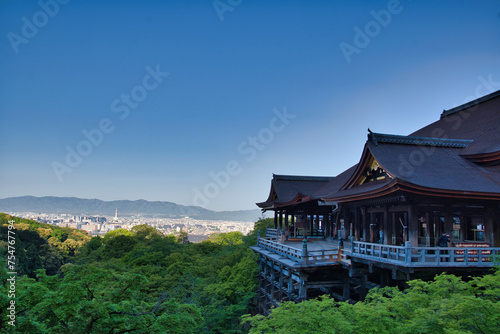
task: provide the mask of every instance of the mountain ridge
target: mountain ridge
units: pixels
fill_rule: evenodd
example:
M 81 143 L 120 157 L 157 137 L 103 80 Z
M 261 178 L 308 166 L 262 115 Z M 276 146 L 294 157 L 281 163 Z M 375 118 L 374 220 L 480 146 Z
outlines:
M 262 214 L 259 209 L 249 210 L 225 211 L 216 211 L 210 210 L 197 206 L 186 206 L 166 201 L 148 201 L 143 199 L 137 200 L 123 200 L 105 201 L 98 199 L 87 199 L 75 197 L 67 197 L 45 196 L 41 197 L 31 196 L 20 196 L 0 199 L 0 212 L 27 212 L 50 213 L 63 213 L 79 215 L 83 214 L 88 215 L 98 215 L 113 216 L 116 208 L 118 211 L 119 215 L 126 216 L 134 215 L 177 218 L 188 216 L 192 218 L 204 220 L 225 220 L 248 221 L 257 221 Z

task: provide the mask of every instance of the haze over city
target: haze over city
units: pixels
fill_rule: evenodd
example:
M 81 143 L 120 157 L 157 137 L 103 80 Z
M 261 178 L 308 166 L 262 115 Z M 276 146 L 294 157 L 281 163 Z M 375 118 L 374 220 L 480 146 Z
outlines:
M 0 90 L 0 198 L 29 195 L 38 196 L 71 196 L 106 200 L 141 199 L 202 206 L 212 210 L 256 209 L 254 203 L 267 199 L 271 174 L 335 175 L 358 162 L 368 129 L 405 135 L 438 119 L 442 111 L 500 89 L 500 1 L 267 1 L 140 1 L 42 1 L 3 1 L 1 5 Z

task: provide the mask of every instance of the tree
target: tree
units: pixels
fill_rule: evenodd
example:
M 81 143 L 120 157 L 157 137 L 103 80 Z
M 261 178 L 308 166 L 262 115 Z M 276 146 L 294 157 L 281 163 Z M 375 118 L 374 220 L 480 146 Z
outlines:
M 161 233 L 155 228 L 146 224 L 141 224 L 143 225 L 139 225 L 132 227 L 131 231 L 135 237 L 139 240 L 143 241 L 148 242 L 156 241 L 162 239 L 163 235 L 162 233 Z
M 17 331 L 27 333 L 123 333 L 127 332 L 144 333 L 192 333 L 199 330 L 200 325 L 203 321 L 200 310 L 194 305 L 182 305 L 171 300 L 167 300 L 167 294 L 162 294 L 159 298 L 151 299 L 140 293 L 141 284 L 147 280 L 144 276 L 137 274 L 120 272 L 89 266 L 66 265 L 63 270 L 65 275 L 63 279 L 56 276 L 47 276 L 44 271 L 40 271 L 36 280 L 27 278 L 22 279 L 19 283 L 20 296 L 17 300 L 18 310 Z
M 338 303 L 327 297 L 316 300 L 310 300 L 297 304 L 290 302 L 283 303 L 277 308 L 272 310 L 269 316 L 246 316 L 242 319 L 252 326 L 250 333 L 301 333 L 313 331 L 317 333 L 392 333 L 396 334 L 415 333 L 497 333 L 500 326 L 500 273 L 491 274 L 465 281 L 453 275 L 440 274 L 435 277 L 433 281 L 427 282 L 419 280 L 409 281 L 409 288 L 403 291 L 390 287 L 370 290 L 365 301 L 352 305 L 346 302 Z
M 243 243 L 243 236 L 241 232 L 230 232 L 226 233 L 214 233 L 209 236 L 209 240 L 216 244 L 224 246 L 242 245 Z

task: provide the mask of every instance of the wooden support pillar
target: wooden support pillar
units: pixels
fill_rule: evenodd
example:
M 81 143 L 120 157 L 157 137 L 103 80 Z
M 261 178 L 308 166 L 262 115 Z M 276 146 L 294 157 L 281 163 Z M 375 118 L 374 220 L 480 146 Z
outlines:
M 355 240 L 360 240 L 361 233 L 359 232 L 362 230 L 361 227 L 362 222 L 361 222 L 359 209 L 356 206 L 354 209 L 354 234 Z
M 340 221 L 341 213 L 340 209 L 336 212 L 331 214 L 331 223 L 332 229 L 331 236 L 335 238 L 339 236 L 340 225 Z
M 408 238 L 407 240 L 411 242 L 412 247 L 417 247 L 418 245 L 418 222 L 417 211 L 415 205 L 411 204 L 408 207 L 408 211 L 407 228 Z
M 406 242 L 409 241 L 408 224 L 409 218 L 408 220 L 409 214 L 408 216 L 408 211 L 404 211 L 406 212 L 403 212 L 403 220 L 402 218 L 403 224 L 403 233 L 402 244 L 406 246 Z
M 307 282 L 307 278 L 305 274 L 301 273 L 300 276 L 300 281 L 299 296 L 299 300 L 302 301 L 306 300 L 307 298 L 307 290 L 308 286 Z
M 451 207 L 446 207 L 444 214 L 444 227 L 443 232 L 444 232 L 450 235 L 451 239 L 452 238 L 453 226 L 453 215 Z
M 291 300 L 291 295 L 293 292 L 293 279 L 291 270 L 289 268 L 289 272 L 288 287 L 288 293 Z
M 280 211 L 279 214 L 279 229 L 282 229 L 283 227 L 283 211 Z
M 283 266 L 281 263 L 279 266 L 279 280 L 278 284 L 279 290 L 279 300 L 281 301 L 283 298 L 283 293 L 284 279 Z
M 274 298 L 275 300 L 275 285 L 274 283 L 276 279 L 274 267 L 274 265 L 272 261 L 270 264 L 270 298 L 271 302 Z
M 396 223 L 397 225 L 396 218 L 396 214 L 397 213 L 393 212 L 391 214 L 391 241 L 392 245 L 396 245 L 397 244 L 397 240 Z
M 367 279 L 367 275 L 366 274 L 361 276 L 361 280 L 360 295 L 360 299 L 362 302 L 365 298 L 367 293 L 368 288 L 367 290 L 366 283 Z
M 344 276 L 343 293 L 343 297 L 346 301 L 350 299 L 350 285 L 349 278 L 347 275 L 345 278 Z
M 284 228 L 286 232 L 287 231 L 289 226 L 289 218 L 288 211 L 285 211 L 285 224 Z
M 384 244 L 389 244 L 388 233 L 389 235 L 389 216 L 388 207 L 386 204 L 384 207 L 383 218 L 381 224 L 382 224 L 381 228 L 383 232 L 383 240 L 380 242 Z
M 460 217 L 460 233 L 459 237 L 460 241 L 465 241 L 466 237 L 466 231 L 467 227 L 466 220 L 466 216 L 464 211 L 462 211 Z
M 274 228 L 277 229 L 278 227 L 278 211 L 275 210 L 274 213 Z
M 312 236 L 314 234 L 312 234 L 314 230 L 314 215 L 312 214 L 310 214 L 310 218 L 308 222 L 309 222 L 308 227 L 308 231 L 310 231 L 310 233 L 308 233 Z
M 337 216 L 338 218 L 338 212 L 336 213 L 331 213 L 327 215 L 329 223 L 328 222 L 329 230 L 329 236 L 333 238 L 334 238 L 337 233 L 337 228 L 338 221 Z
M 432 230 L 431 225 L 431 215 L 428 210 L 427 212 L 426 210 L 425 215 L 426 233 L 426 247 L 430 247 L 431 245 L 431 234 Z
M 370 231 L 369 239 L 371 243 L 375 243 L 376 242 L 376 238 L 375 236 L 377 228 L 376 221 L 376 214 L 373 212 L 369 213 L 370 220 L 369 223 L 369 233 Z
M 322 220 L 321 228 L 323 229 L 324 233 L 324 237 L 326 238 L 330 236 L 330 229 L 331 231 L 329 220 L 329 214 L 323 214 L 322 217 L 323 217 Z
M 440 212 L 438 215 L 434 215 L 433 217 L 434 229 L 436 233 L 435 236 L 435 246 L 438 246 L 439 244 L 439 238 L 442 233 L 443 229 L 441 225 Z
M 361 210 L 362 228 L 362 241 L 367 242 L 367 233 L 368 233 L 367 229 L 368 219 L 366 210 L 363 206 L 359 209 Z
M 307 239 L 308 223 L 307 213 L 304 212 L 303 217 L 303 238 L 306 239 Z
M 355 223 L 352 217 L 350 217 L 349 222 L 348 229 L 346 231 L 346 236 L 344 236 L 344 239 L 349 240 L 350 240 L 351 236 L 355 235 L 354 234 L 354 225 Z
M 344 216 L 343 228 L 342 231 L 343 235 L 343 239 L 346 239 L 349 233 L 351 221 L 351 214 L 347 209 Z
M 494 224 L 495 220 L 498 221 L 498 213 L 495 213 L 495 209 L 487 208 L 485 213 L 484 222 L 484 229 L 485 241 L 489 243 L 491 247 L 500 247 L 500 224 Z

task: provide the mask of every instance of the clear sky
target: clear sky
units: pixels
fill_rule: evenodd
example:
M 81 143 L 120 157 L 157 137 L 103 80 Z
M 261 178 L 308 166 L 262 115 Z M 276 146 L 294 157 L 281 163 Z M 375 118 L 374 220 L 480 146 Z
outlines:
M 500 1 L 313 1 L 254 1 L 246 0 L 162 1 L 58 0 L 26 1 L 2 0 L 0 6 L 0 198 L 15 196 L 71 196 L 106 200 L 139 199 L 169 201 L 186 205 L 200 205 L 213 210 L 254 209 L 255 203 L 267 199 L 272 174 L 313 175 L 334 176 L 358 162 L 369 127 L 372 131 L 405 135 L 437 119 L 443 110 L 500 89 Z

